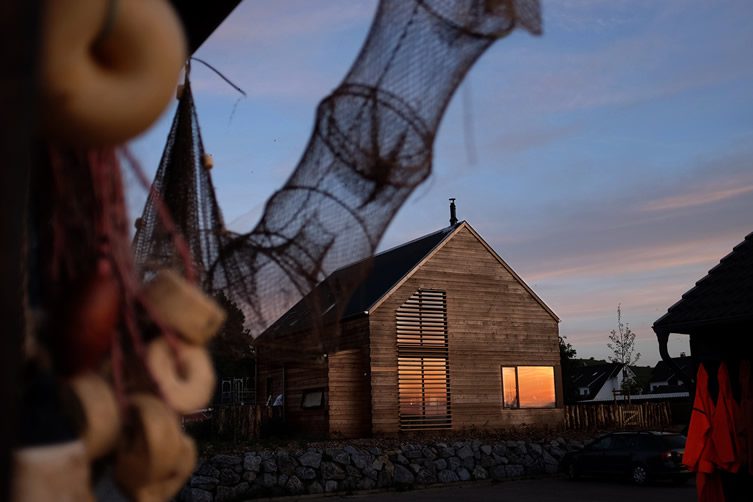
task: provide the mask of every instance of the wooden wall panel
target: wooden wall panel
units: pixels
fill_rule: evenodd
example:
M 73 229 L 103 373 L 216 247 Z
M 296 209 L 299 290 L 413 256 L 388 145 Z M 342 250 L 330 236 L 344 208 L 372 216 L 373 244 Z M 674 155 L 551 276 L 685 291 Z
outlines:
M 332 354 L 328 356 L 329 378 L 329 425 L 330 435 L 348 438 L 356 438 L 369 436 L 371 431 L 370 412 L 371 398 L 369 381 L 368 358 L 368 351 L 364 349 L 351 349 Z
M 286 422 L 291 432 L 309 436 L 324 437 L 328 432 L 328 422 L 327 405 L 329 401 L 326 390 L 328 370 L 326 364 L 318 368 L 285 365 L 285 388 L 286 392 L 285 411 Z M 324 406 L 320 408 L 306 409 L 301 407 L 303 395 L 306 391 L 320 389 L 325 390 Z
M 370 314 L 370 345 L 372 380 L 372 425 L 374 434 L 392 434 L 398 432 L 397 362 L 395 312 L 418 288 L 446 290 L 447 294 L 450 375 L 452 392 L 453 430 L 467 427 L 496 428 L 524 424 L 557 424 L 563 419 L 561 372 L 559 366 L 558 323 L 468 229 L 463 228 L 437 252 L 406 282 Z M 558 409 L 503 410 L 500 369 L 504 365 L 541 365 L 554 366 Z

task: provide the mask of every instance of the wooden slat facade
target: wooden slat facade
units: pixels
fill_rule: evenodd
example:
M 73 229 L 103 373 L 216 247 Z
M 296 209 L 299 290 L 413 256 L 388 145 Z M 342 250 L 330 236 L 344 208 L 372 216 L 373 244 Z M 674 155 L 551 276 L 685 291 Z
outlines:
M 452 429 L 450 375 L 448 361 L 448 346 L 446 293 L 441 290 L 420 289 L 396 310 L 396 329 L 398 364 L 398 390 L 400 431 L 410 431 Z
M 371 431 L 370 408 L 371 400 L 368 365 L 368 351 L 363 349 L 350 349 L 331 354 L 328 358 L 329 420 L 329 431 L 331 435 L 340 437 L 355 438 L 369 436 Z
M 422 264 L 419 268 L 369 315 L 372 383 L 372 429 L 374 434 L 393 434 L 400 431 L 398 387 L 397 310 L 420 288 L 446 291 L 452 420 L 452 429 L 457 430 L 468 428 L 497 428 L 523 424 L 556 425 L 563 420 L 562 387 L 558 340 L 558 322 L 517 279 L 467 227 L 461 227 L 456 234 Z M 502 410 L 501 366 L 554 366 L 557 408 Z
M 257 388 L 261 407 L 266 403 L 261 401 L 279 390 L 285 394 L 284 417 L 286 431 L 292 434 L 315 437 L 333 434 L 344 437 L 360 437 L 369 435 L 371 425 L 368 409 L 370 397 L 368 354 L 368 319 L 364 316 L 344 321 L 340 326 L 326 327 L 320 334 L 309 331 L 289 334 L 269 340 L 261 339 L 256 342 L 258 372 Z M 322 408 L 306 409 L 301 406 L 304 392 L 323 388 L 325 392 L 325 402 Z M 360 353 L 360 381 L 356 378 L 355 351 Z M 352 404 L 345 401 L 355 395 L 355 391 L 358 396 Z M 269 379 L 273 380 L 274 389 L 267 389 Z M 352 359 L 350 363 L 345 363 L 348 358 Z M 272 410 L 267 410 L 269 415 L 273 414 Z
M 407 352 L 431 347 L 409 347 L 416 339 L 413 321 L 405 316 L 411 306 L 411 297 L 421 290 L 441 292 L 445 312 L 426 326 L 424 336 L 446 337 L 447 346 L 433 348 L 445 352 L 448 366 L 444 373 L 449 375 L 447 416 L 441 419 L 454 430 L 469 428 L 492 429 L 524 424 L 555 426 L 563 421 L 562 381 L 559 355 L 557 318 L 467 224 L 461 224 L 405 278 L 384 295 L 368 312 L 345 320 L 318 333 L 304 331 L 259 338 L 257 346 L 258 382 L 263 386 L 266 376 L 284 366 L 286 402 L 285 417 L 292 432 L 304 432 L 310 435 L 326 433 L 346 437 L 396 434 L 401 430 L 398 349 L 398 329 L 402 330 L 402 366 L 415 365 L 420 354 Z M 502 409 L 501 366 L 550 366 L 554 368 L 556 407 L 541 409 Z M 303 392 L 318 387 L 327 389 L 327 400 L 324 409 L 306 410 L 300 408 Z M 429 378 L 442 377 L 433 367 Z

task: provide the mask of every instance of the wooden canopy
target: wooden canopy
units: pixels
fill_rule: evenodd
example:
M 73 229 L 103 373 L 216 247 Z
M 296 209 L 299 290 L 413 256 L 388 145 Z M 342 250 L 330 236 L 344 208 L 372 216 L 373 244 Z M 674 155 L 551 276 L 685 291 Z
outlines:
M 190 54 L 193 54 L 219 26 L 235 8 L 239 4 L 241 0 L 218 0 L 199 2 L 194 2 L 183 0 L 170 0 L 177 11 L 183 23 L 186 33 L 188 41 Z

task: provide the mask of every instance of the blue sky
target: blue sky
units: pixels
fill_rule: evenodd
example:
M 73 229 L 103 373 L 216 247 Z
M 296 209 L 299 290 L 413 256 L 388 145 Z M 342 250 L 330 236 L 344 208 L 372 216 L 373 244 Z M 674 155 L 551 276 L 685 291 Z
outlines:
M 605 357 L 608 332 L 616 326 L 616 304 L 622 303 L 623 318 L 637 334 L 643 364 L 658 361 L 657 345 L 650 325 L 753 228 L 753 3 L 743 0 L 553 0 L 542 2 L 544 34 L 536 38 L 521 30 L 493 45 L 472 70 L 448 108 L 435 143 L 433 176 L 404 204 L 381 243 L 384 249 L 447 225 L 447 197 L 457 197 L 459 218 L 468 220 L 562 319 L 560 330 L 583 356 Z M 340 83 L 362 44 L 377 4 L 375 0 L 245 0 L 197 53 L 249 93 L 245 100 L 207 69 L 195 63 L 192 78 L 205 145 L 215 158 L 214 180 L 225 217 L 234 230 L 251 230 L 268 196 L 282 185 L 297 163 L 310 136 L 316 104 Z M 160 121 L 131 146 L 150 175 L 157 167 L 175 104 Z M 134 186 L 128 194 L 133 213 L 139 212 L 146 195 Z M 672 336 L 669 352 L 688 351 L 685 337 Z

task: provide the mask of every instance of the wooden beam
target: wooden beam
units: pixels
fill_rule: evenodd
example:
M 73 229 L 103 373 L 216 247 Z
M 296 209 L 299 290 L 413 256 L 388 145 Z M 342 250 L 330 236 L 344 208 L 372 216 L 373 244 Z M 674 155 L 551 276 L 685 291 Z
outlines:
M 189 53 L 193 54 L 220 25 L 230 14 L 237 6 L 241 0 L 218 0 L 195 2 L 176 0 L 171 0 L 173 5 L 181 19 L 187 36 L 189 48 Z

